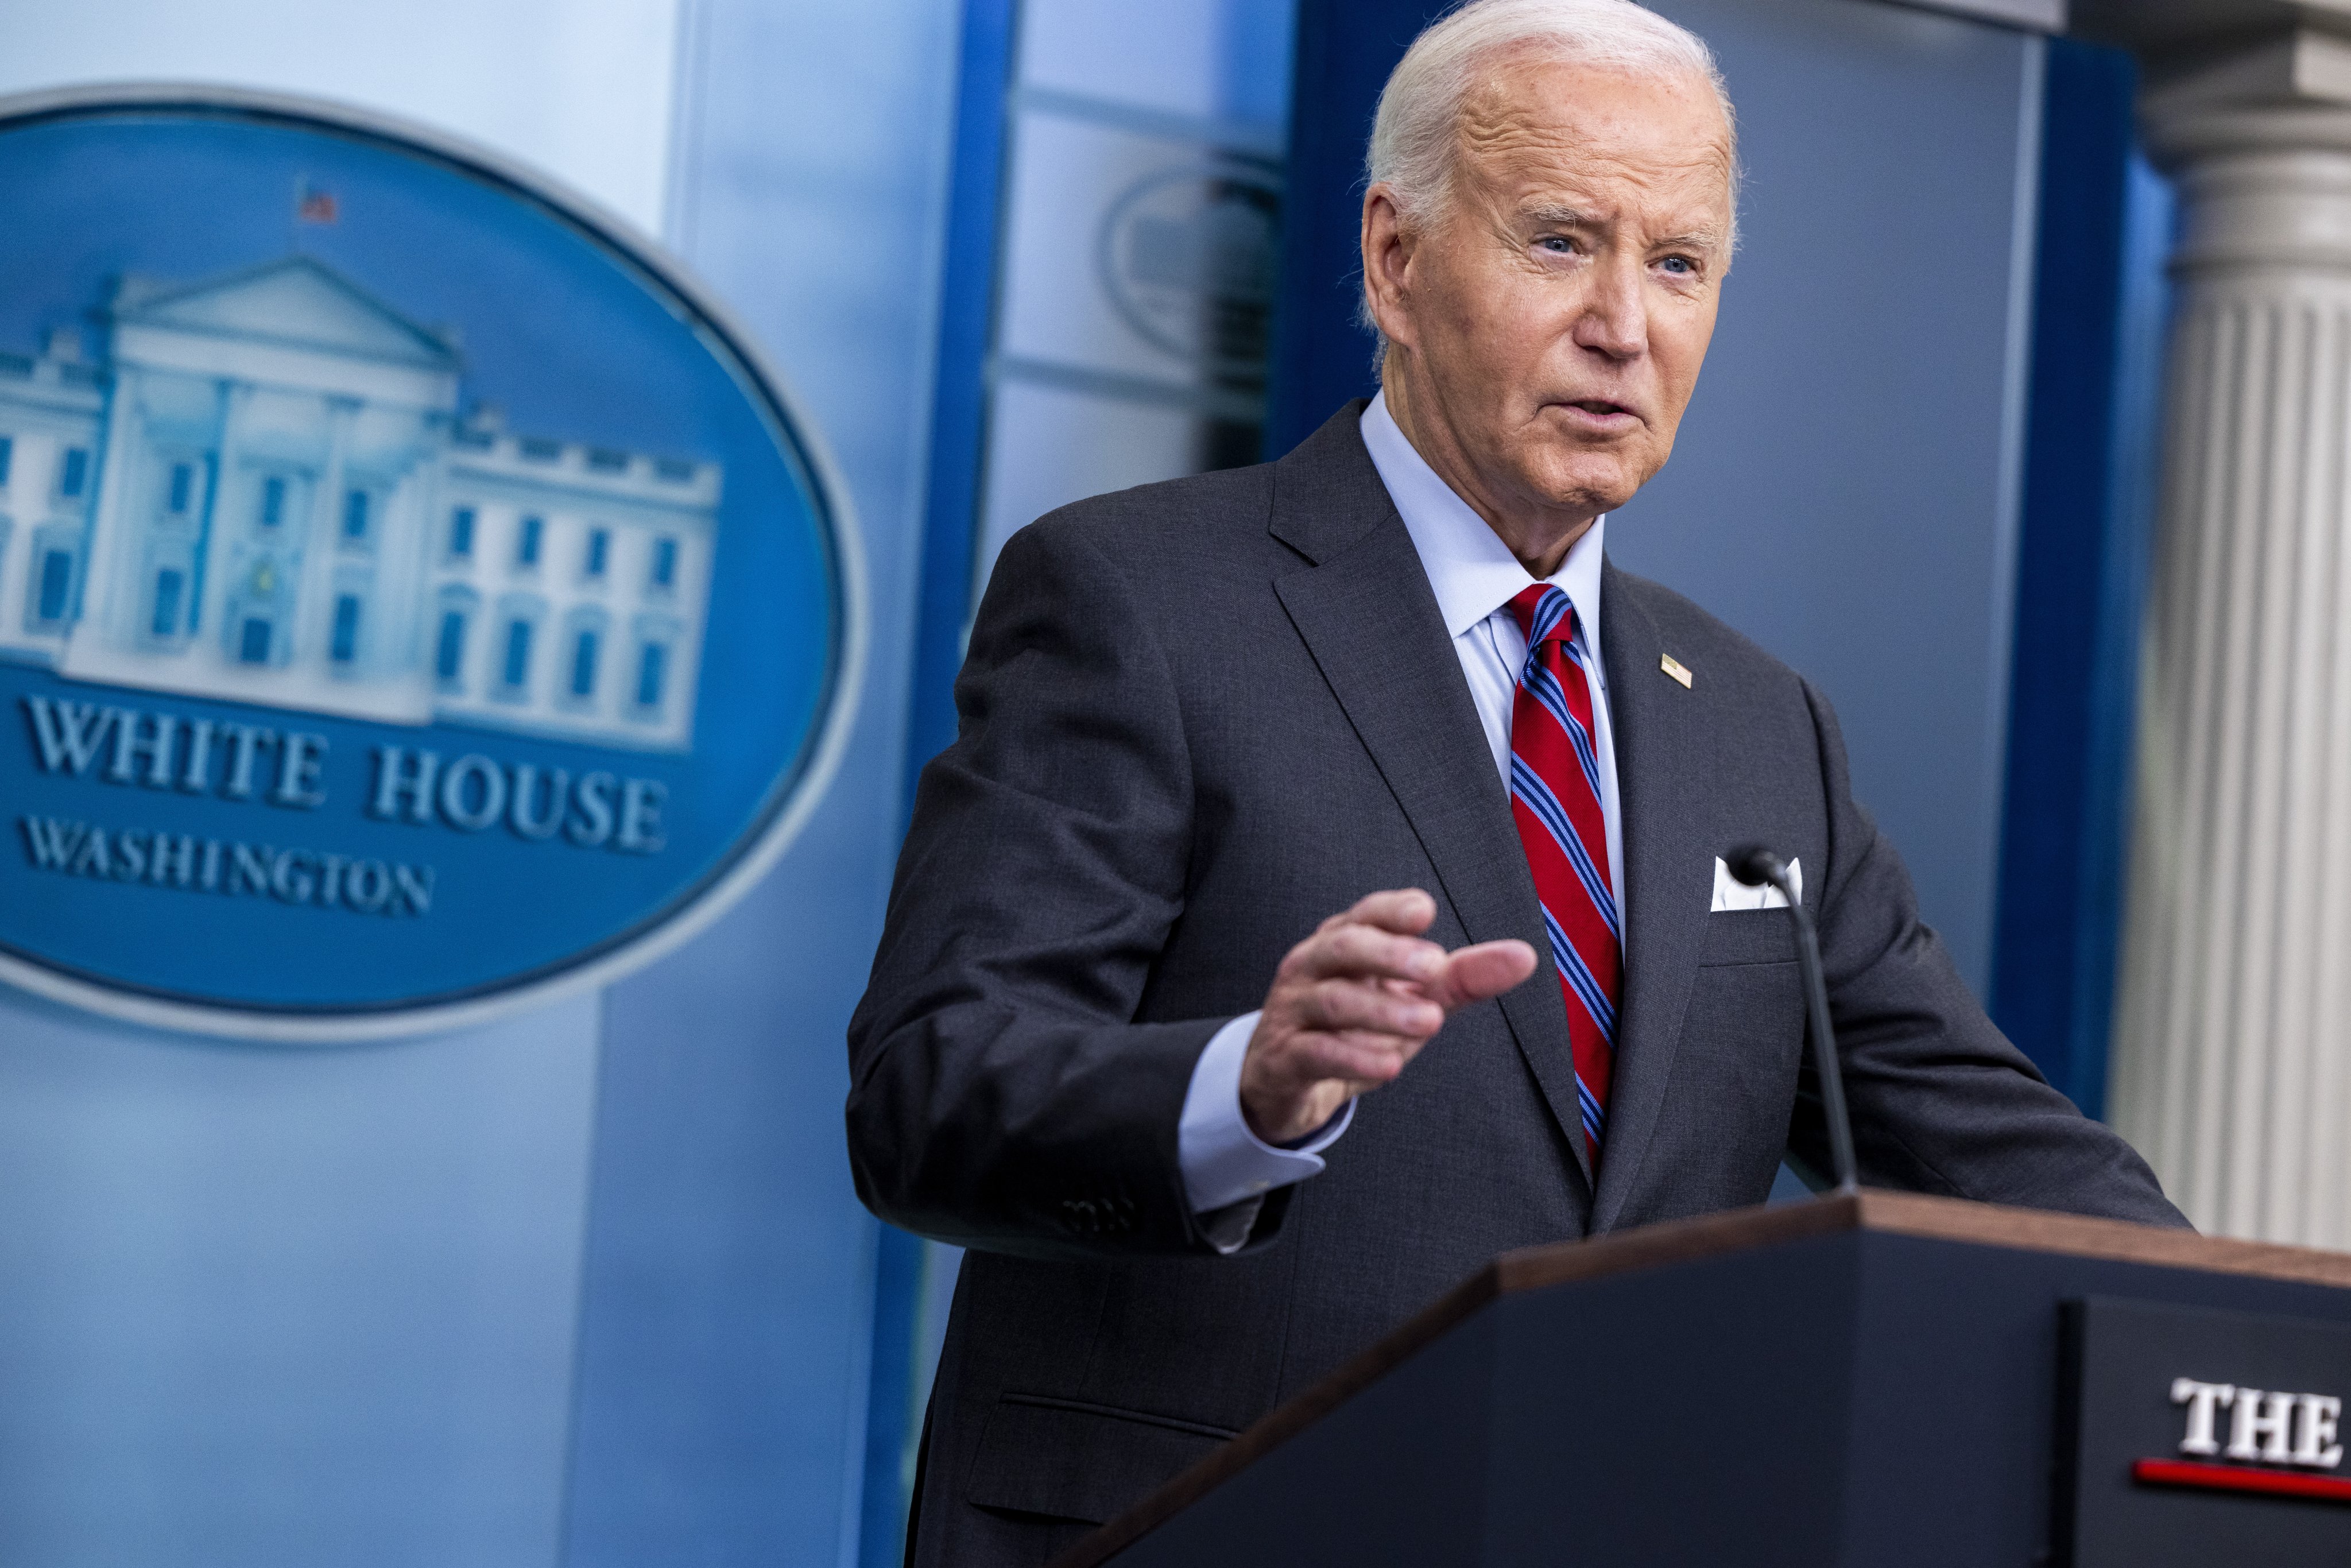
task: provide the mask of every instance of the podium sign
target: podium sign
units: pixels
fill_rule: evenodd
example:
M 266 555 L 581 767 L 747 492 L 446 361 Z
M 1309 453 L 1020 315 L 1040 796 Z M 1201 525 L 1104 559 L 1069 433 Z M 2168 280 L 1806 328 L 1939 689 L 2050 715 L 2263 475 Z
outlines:
M 2224 1562 L 2313 1564 L 2351 1561 L 2351 1473 L 2343 1439 L 2344 1403 L 2351 1392 L 2351 1328 L 2338 1323 L 2094 1297 L 2065 1305 L 2063 1349 L 2068 1421 L 2060 1426 L 2060 1537 L 2069 1568 L 2161 1568 Z

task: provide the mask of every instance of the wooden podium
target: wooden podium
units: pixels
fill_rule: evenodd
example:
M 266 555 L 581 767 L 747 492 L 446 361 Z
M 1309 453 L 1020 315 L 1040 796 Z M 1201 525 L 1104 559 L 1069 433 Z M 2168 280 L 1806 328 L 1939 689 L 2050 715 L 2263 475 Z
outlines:
M 2335 1440 L 2351 1392 L 2351 1257 L 1914 1196 L 1863 1193 L 1686 1221 L 1503 1256 L 1361 1356 L 1062 1554 L 1052 1568 L 1318 1568 L 1683 1564 L 1844 1568 L 2351 1563 L 2351 1469 Z

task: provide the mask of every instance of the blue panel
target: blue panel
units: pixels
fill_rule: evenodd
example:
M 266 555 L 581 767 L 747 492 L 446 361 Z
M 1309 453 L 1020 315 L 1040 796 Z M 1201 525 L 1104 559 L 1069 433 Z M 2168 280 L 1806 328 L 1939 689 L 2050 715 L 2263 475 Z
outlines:
M 956 94 L 951 194 L 940 289 L 940 312 L 913 676 L 913 707 L 907 750 L 907 802 L 911 803 L 913 774 L 954 738 L 952 683 L 962 660 L 964 630 L 969 615 L 975 532 L 987 432 L 986 367 L 997 297 L 1008 85 L 1015 47 L 1018 0 L 965 0 Z
M 2035 288 L 2032 399 L 2025 475 L 1994 991 L 1994 1017 L 2054 1082 L 2093 1115 L 2103 1108 L 2117 937 L 2137 649 L 2148 547 L 2144 473 L 2156 415 L 2152 368 L 2164 304 L 2160 268 L 2168 207 L 2147 173 L 2134 173 L 2134 65 L 2123 52 L 2063 40 L 2050 45 Z
M 1451 7 L 1442 0 L 1299 0 L 1281 269 L 1264 443 L 1269 457 L 1287 453 L 1345 401 L 1377 391 L 1374 340 L 1353 324 L 1362 283 L 1359 237 L 1364 152 L 1378 96 L 1386 77 L 1427 21 Z
M 863 1568 L 888 1568 L 903 1560 L 912 1477 L 910 1437 L 914 1433 L 919 1364 L 917 1351 L 925 1242 L 890 1225 L 877 1226 L 870 1391 L 863 1464 L 860 1562 Z
M 255 1049 L 152 1033 L 0 992 L 0 1563 L 58 1568 L 298 1563 L 323 1568 L 499 1567 L 551 1563 L 557 1557 L 596 1065 L 597 1001 L 584 998 L 486 1029 L 385 1046 L 315 1050 Z
M 1972 984 L 1987 988 L 2003 761 L 2023 287 L 2019 209 L 2032 179 L 2039 41 L 1998 27 L 1862 0 L 1660 0 L 1655 8 L 1701 33 L 1717 50 L 1738 103 L 1748 174 L 1742 240 L 1708 362 L 1671 464 L 1610 527 L 1612 555 L 1687 593 L 1821 684 L 1844 718 L 1858 789 L 1910 862 L 1925 907 Z M 1294 198 L 1269 449 L 1277 450 L 1370 386 L 1368 339 L 1353 326 L 1361 146 L 1381 81 L 1430 7 L 1417 0 L 1308 0 L 1301 9 L 1290 183 Z
M 778 364 L 840 462 L 865 542 L 872 640 L 856 720 L 841 773 L 790 852 L 745 902 L 684 949 L 609 993 L 565 1557 L 572 1564 L 852 1563 L 858 1550 L 875 1227 L 852 1197 L 843 1144 L 844 1030 L 876 942 L 897 837 L 925 420 L 937 323 L 921 308 L 942 248 L 956 37 L 953 10 L 929 0 L 878 0 L 853 7 L 714 0 L 688 10 L 671 236 Z

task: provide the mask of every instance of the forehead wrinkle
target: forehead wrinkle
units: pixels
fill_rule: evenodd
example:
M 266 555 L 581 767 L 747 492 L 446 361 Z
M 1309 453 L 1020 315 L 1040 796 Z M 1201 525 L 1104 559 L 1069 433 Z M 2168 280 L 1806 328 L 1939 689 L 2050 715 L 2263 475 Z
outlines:
M 1474 206 L 1498 236 L 1516 242 L 1532 229 L 1550 227 L 1622 232 L 1644 247 L 1675 246 L 1720 251 L 1728 243 L 1716 190 L 1700 194 L 1687 190 L 1688 171 L 1652 172 L 1604 159 L 1582 161 L 1559 178 L 1522 174 L 1506 184 L 1479 170 L 1468 207 Z M 1628 190 L 1609 191 L 1608 186 L 1620 181 Z
M 1625 138 L 1590 135 L 1561 118 L 1544 113 L 1543 97 L 1528 78 L 1532 73 L 1521 68 L 1496 72 L 1465 98 L 1454 130 L 1459 156 L 1457 165 L 1487 187 L 1488 196 L 1509 207 L 1509 188 L 1573 189 L 1613 176 L 1673 202 L 1678 194 L 1664 189 L 1679 181 L 1707 175 L 1711 189 L 1700 200 L 1728 201 L 1732 161 L 1725 127 L 1694 145 L 1651 142 L 1625 149 Z M 1623 124 L 1622 117 L 1612 113 L 1602 125 L 1604 132 Z

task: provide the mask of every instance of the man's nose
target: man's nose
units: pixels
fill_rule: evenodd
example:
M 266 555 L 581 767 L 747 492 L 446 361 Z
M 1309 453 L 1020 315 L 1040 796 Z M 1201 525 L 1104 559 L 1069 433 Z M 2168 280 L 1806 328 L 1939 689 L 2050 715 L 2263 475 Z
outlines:
M 1617 360 L 1635 359 L 1646 350 L 1646 321 L 1644 270 L 1637 257 L 1621 261 L 1612 258 L 1594 279 L 1594 288 L 1573 329 L 1573 340 L 1579 346 Z

